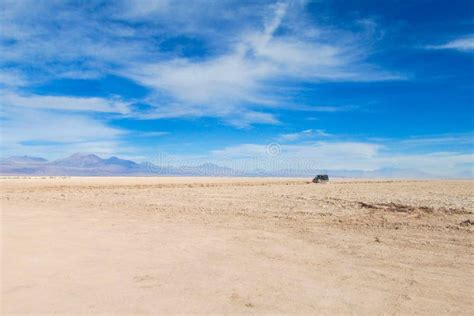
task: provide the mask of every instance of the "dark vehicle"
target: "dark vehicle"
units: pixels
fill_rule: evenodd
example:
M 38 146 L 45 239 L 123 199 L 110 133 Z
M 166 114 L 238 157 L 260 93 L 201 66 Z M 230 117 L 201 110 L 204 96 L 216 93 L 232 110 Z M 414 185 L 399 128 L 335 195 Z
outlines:
M 329 179 L 328 175 L 318 175 L 311 181 L 314 183 L 324 183 L 329 181 Z

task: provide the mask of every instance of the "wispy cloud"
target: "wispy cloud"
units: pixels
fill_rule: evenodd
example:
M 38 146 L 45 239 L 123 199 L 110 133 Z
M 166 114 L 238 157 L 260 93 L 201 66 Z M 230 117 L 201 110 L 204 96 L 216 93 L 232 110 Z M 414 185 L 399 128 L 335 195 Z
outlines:
M 12 93 L 7 93 L 1 96 L 2 106 L 13 107 L 21 107 L 33 109 L 44 109 L 68 111 L 100 112 L 117 113 L 126 114 L 130 112 L 130 103 L 122 101 L 118 98 L 114 99 L 108 99 L 96 97 L 77 97 L 59 96 L 37 95 L 20 95 Z
M 307 129 L 300 132 L 292 133 L 282 134 L 277 137 L 277 140 L 281 142 L 290 142 L 308 139 L 326 137 L 328 137 L 332 135 L 328 133 L 321 129 L 317 129 L 315 130 L 311 129 Z
M 470 151 L 439 151 L 433 150 L 427 153 L 419 154 L 404 152 L 389 142 L 383 143 L 336 141 L 318 141 L 314 142 L 280 144 L 276 155 L 269 155 L 269 146 L 275 145 L 247 144 L 232 146 L 212 151 L 210 156 L 219 161 L 230 161 L 236 166 L 243 166 L 247 167 L 251 164 L 257 164 L 253 167 L 265 169 L 278 169 L 293 168 L 303 170 L 315 169 L 340 170 L 362 170 L 367 171 L 385 168 L 411 169 L 436 175 L 447 176 L 464 176 L 473 174 L 474 156 Z
M 0 88 L 9 88 L 9 89 L 18 87 L 26 85 L 28 81 L 25 77 L 21 72 L 12 70 L 5 70 L 1 71 L 0 69 Z
M 324 130 L 329 124 L 338 124 L 335 117 L 342 112 L 361 111 L 364 104 L 378 103 L 377 98 L 385 99 L 405 92 L 403 85 L 379 85 L 369 92 L 366 83 L 406 79 L 406 74 L 391 70 L 408 58 L 398 46 L 395 54 L 383 50 L 391 30 L 382 30 L 383 21 L 356 16 L 356 21 L 334 21 L 323 14 L 314 14 L 314 1 L 240 1 L 236 0 L 216 1 L 125 0 L 109 1 L 70 1 L 2 0 L 0 4 L 0 18 L 2 25 L 0 36 L 0 113 L 3 153 L 92 151 L 118 154 L 128 150 L 126 146 L 141 136 L 140 142 L 150 144 L 170 130 L 172 134 L 187 133 L 178 130 L 182 121 L 174 126 L 174 119 L 210 117 L 219 121 L 219 132 L 225 129 L 220 122 L 240 129 L 266 123 L 254 129 L 281 145 L 281 157 L 305 157 L 325 168 L 357 168 L 368 169 L 392 165 L 435 169 L 444 166 L 451 171 L 470 165 L 472 148 L 469 136 L 450 135 L 374 141 L 355 136 L 351 139 L 330 135 Z M 267 154 L 267 146 L 256 142 L 232 146 L 205 153 L 206 157 L 228 157 L 239 159 L 259 153 Z M 474 35 L 470 34 L 425 47 L 431 49 L 446 49 L 467 52 L 473 52 Z M 137 98 L 109 94 L 109 77 L 133 83 L 145 92 Z M 61 92 L 61 84 L 80 85 L 97 84 L 98 95 L 77 97 L 85 91 L 73 96 Z M 190 129 L 198 134 L 205 128 L 196 120 Z M 150 132 L 138 132 L 130 126 L 145 125 Z M 317 116 L 312 111 L 332 120 L 310 122 Z M 384 120 L 393 113 L 401 114 L 393 109 L 384 113 Z M 293 115 L 293 111 L 306 111 L 309 116 Z M 242 137 L 244 131 L 232 131 L 236 138 Z M 387 131 L 396 129 L 388 128 L 378 136 L 390 137 Z M 394 99 L 380 107 L 383 112 Z M 348 83 L 357 88 L 353 96 Z M 327 91 L 319 100 L 319 91 Z
M 349 105 L 334 106 L 332 105 L 296 105 L 293 109 L 300 111 L 317 112 L 324 112 L 329 113 L 342 112 L 355 111 L 361 108 L 359 107 L 361 106 Z
M 120 143 L 121 137 L 125 135 L 128 131 L 109 126 L 107 121 L 95 117 L 90 113 L 122 113 L 127 111 L 127 105 L 119 101 L 115 102 L 99 98 L 83 98 L 52 96 L 40 96 L 36 95 L 22 96 L 9 93 L 1 96 L 1 103 L 0 120 L 1 124 L 0 133 L 0 148 L 2 155 L 17 154 L 35 154 L 50 157 L 78 151 L 85 151 L 109 154 L 124 151 Z
M 465 52 L 473 52 L 474 50 L 474 34 L 472 34 L 452 40 L 443 44 L 437 45 L 432 45 L 426 46 L 427 49 L 448 50 L 455 50 Z
M 270 107 L 298 108 L 281 96 L 280 88 L 288 82 L 301 81 L 319 82 L 324 81 L 377 81 L 402 79 L 403 75 L 384 70 L 366 61 L 371 52 L 369 44 L 364 45 L 367 36 L 333 28 L 329 29 L 301 22 L 305 1 L 271 3 L 267 2 L 235 5 L 240 9 L 231 12 L 225 8 L 233 3 L 216 3 L 168 1 L 141 1 L 123 0 L 104 4 L 94 2 L 74 5 L 66 2 L 2 1 L 2 38 L 5 45 L 1 52 L 2 62 L 18 65 L 17 70 L 26 74 L 33 71 L 35 80 L 48 80 L 52 78 L 93 78 L 112 73 L 132 79 L 153 90 L 146 100 L 152 107 L 146 112 L 122 114 L 143 119 L 181 117 L 217 117 L 234 126 L 245 127 L 255 123 L 276 124 L 280 119 L 266 110 Z M 205 54 L 189 57 L 163 48 L 163 42 L 181 36 L 190 36 L 201 39 Z M 328 107 L 321 107 L 313 110 L 332 112 L 338 110 Z M 306 25 L 305 31 L 300 30 L 302 25 Z
M 278 97 L 279 92 L 272 84 L 276 82 L 282 83 L 288 80 L 325 81 L 363 81 L 396 80 L 401 79 L 401 75 L 385 72 L 363 61 L 369 50 L 357 43 L 357 37 L 352 34 L 339 34 L 339 40 L 333 33 L 325 35 L 332 38 L 314 38 L 302 37 L 295 33 L 275 36 L 276 29 L 281 28 L 288 9 L 288 4 L 280 3 L 268 11 L 263 28 L 247 30 L 237 37 L 227 53 L 202 60 L 198 59 L 184 58 L 173 59 L 150 64 L 146 63 L 136 64 L 124 72 L 139 82 L 160 92 L 161 97 L 163 93 L 173 100 L 177 100 L 180 108 L 188 109 L 174 111 L 176 117 L 184 114 L 200 116 L 204 115 L 220 117 L 231 123 L 235 123 L 238 119 L 237 113 L 259 113 L 259 115 L 242 115 L 243 121 L 239 125 L 258 123 L 274 123 L 275 119 L 256 111 L 255 108 L 280 107 L 287 102 Z M 346 109 L 342 107 L 321 106 L 310 109 L 316 111 L 334 112 Z M 163 107 L 169 108 L 169 104 L 155 102 L 156 112 L 163 113 Z M 322 28 L 318 34 L 325 34 Z M 173 114 L 167 111 L 168 117 Z M 247 119 L 253 117 L 254 121 Z
M 109 143 L 116 142 L 118 137 L 124 134 L 124 131 L 116 128 L 112 128 L 103 122 L 84 115 L 72 115 L 61 113 L 54 113 L 46 111 L 28 109 L 8 108 L 2 108 L 1 141 L 2 152 L 24 152 L 27 146 L 20 145 L 34 142 L 39 143 L 60 143 L 64 145 L 75 143 L 96 143 L 105 141 Z M 20 151 L 19 147 L 26 147 Z
M 474 132 L 469 133 L 447 134 L 427 136 L 423 136 L 411 137 L 403 140 L 399 143 L 404 144 L 418 146 L 448 145 L 468 145 L 474 147 Z

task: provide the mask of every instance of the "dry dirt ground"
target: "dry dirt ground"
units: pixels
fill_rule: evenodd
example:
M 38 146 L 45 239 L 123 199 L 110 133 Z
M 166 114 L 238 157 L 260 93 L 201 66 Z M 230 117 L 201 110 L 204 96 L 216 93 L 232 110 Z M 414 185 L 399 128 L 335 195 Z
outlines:
M 205 314 L 209 313 L 228 314 L 317 314 L 474 314 L 474 252 L 473 243 L 474 181 L 336 181 L 326 184 L 312 184 L 300 179 L 156 178 L 1 178 L 2 314 L 63 314 Z

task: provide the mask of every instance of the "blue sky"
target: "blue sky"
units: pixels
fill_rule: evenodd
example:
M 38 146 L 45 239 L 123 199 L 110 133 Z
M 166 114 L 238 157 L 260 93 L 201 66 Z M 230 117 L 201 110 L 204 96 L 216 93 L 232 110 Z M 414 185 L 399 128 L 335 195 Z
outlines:
M 474 1 L 169 1 L 165 0 L 71 1 L 4 1 L 0 3 L 1 30 L 0 71 L 2 156 L 29 154 L 53 159 L 77 152 L 91 152 L 104 156 L 116 155 L 134 160 L 173 164 L 211 162 L 239 165 L 260 159 L 259 167 L 268 168 L 269 159 L 311 165 L 323 169 L 344 169 L 411 168 L 440 175 L 459 176 L 474 174 Z M 277 155 L 269 154 L 270 146 L 278 146 Z

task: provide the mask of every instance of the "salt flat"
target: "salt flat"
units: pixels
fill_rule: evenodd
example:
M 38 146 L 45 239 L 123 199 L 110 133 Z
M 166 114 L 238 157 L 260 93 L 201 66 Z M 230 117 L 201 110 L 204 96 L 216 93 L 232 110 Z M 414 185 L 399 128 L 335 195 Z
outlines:
M 332 181 L 327 184 L 312 184 L 300 179 L 226 178 L 5 178 L 1 179 L 2 243 L 2 314 L 26 313 L 89 314 L 264 313 L 335 313 L 474 314 L 474 256 L 473 243 L 474 181 L 372 181 L 356 180 Z

